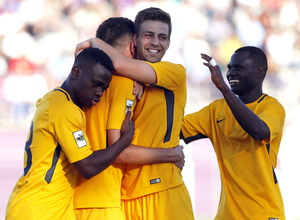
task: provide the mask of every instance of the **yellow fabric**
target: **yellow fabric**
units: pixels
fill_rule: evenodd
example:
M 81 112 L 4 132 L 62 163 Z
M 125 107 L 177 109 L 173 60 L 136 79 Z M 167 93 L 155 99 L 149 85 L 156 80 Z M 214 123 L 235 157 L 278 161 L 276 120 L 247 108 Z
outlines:
M 6 214 L 6 219 L 34 219 L 38 220 L 43 219 L 75 219 L 73 211 L 73 200 L 74 188 L 77 172 L 71 163 L 85 158 L 92 153 L 85 131 L 85 117 L 83 111 L 73 103 L 69 95 L 63 90 L 58 88 L 46 94 L 42 99 L 37 101 L 37 108 L 26 143 L 24 161 L 24 176 L 21 177 L 15 187 L 9 199 Z M 79 134 L 77 142 L 74 134 Z
M 224 99 L 217 100 L 198 112 L 185 116 L 182 126 L 182 132 L 185 139 L 188 142 L 195 140 L 204 135 L 210 139 L 214 147 L 217 157 L 220 170 L 222 186 L 219 207 L 215 220 L 228 219 L 262 219 L 277 218 L 281 220 L 285 219 L 283 203 L 278 183 L 277 184 L 275 173 L 273 175 L 273 170 L 276 166 L 277 156 L 281 139 L 285 116 L 285 112 L 283 106 L 274 98 L 264 94 L 259 99 L 252 103 L 246 105 L 250 109 L 268 125 L 271 134 L 269 138 L 263 141 L 255 140 L 243 130 L 233 115 L 229 107 Z
M 190 220 L 194 219 L 191 201 L 190 200 L 187 189 L 184 184 L 170 189 L 155 193 L 140 197 L 135 199 L 129 200 L 123 200 L 122 204 L 125 214 L 126 220 L 186 220 Z
M 122 208 L 93 208 L 91 209 L 80 209 L 74 210 L 75 214 L 77 220 L 125 220 L 125 217 L 123 213 Z
M 179 136 L 181 124 L 183 118 L 186 101 L 186 72 L 184 67 L 178 64 L 174 64 L 167 62 L 160 62 L 156 63 L 149 63 L 155 71 L 157 76 L 157 85 L 146 87 L 142 99 L 138 102 L 134 112 L 133 120 L 135 121 L 136 131 L 132 143 L 136 145 L 154 148 L 171 148 L 179 144 Z M 130 199 L 139 197 L 145 195 L 164 190 L 183 184 L 181 170 L 172 163 L 164 163 L 164 164 L 142 165 L 144 166 L 126 164 L 126 171 L 122 183 L 122 199 Z
M 107 146 L 107 129 L 116 129 L 120 130 L 125 117 L 126 103 L 134 102 L 133 87 L 133 81 L 127 78 L 113 75 L 112 80 L 108 88 L 104 91 L 99 103 L 91 108 L 84 110 L 87 120 L 87 133 L 93 150 L 105 149 Z M 76 184 L 74 200 L 74 209 L 85 208 L 121 207 L 121 197 L 120 192 L 122 176 L 123 176 L 121 164 L 113 164 L 99 174 L 88 180 L 81 177 L 79 177 Z

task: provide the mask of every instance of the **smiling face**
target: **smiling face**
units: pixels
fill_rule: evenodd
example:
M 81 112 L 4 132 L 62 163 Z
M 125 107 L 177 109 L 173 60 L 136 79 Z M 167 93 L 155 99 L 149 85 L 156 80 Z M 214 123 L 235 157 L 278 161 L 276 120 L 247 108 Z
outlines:
M 75 79 L 73 88 L 74 90 L 75 98 L 74 103 L 81 107 L 84 106 L 88 108 L 95 105 L 99 102 L 103 92 L 109 85 L 112 78 L 112 73 L 103 66 L 98 63 L 96 65 L 92 65 L 83 69 L 76 66 L 73 68 L 72 73 L 73 79 Z
M 241 97 L 253 97 L 260 96 L 262 92 L 262 79 L 261 74 L 259 67 L 252 61 L 254 60 L 249 59 L 249 52 L 235 52 L 232 56 L 228 66 L 227 78 L 232 91 L 236 94 Z
M 134 39 L 134 43 L 137 48 L 137 59 L 142 60 L 148 61 L 153 63 L 161 61 L 161 60 L 169 46 L 170 42 L 169 37 L 169 25 L 160 21 L 149 20 L 145 20 L 140 26 L 138 35 L 135 35 Z

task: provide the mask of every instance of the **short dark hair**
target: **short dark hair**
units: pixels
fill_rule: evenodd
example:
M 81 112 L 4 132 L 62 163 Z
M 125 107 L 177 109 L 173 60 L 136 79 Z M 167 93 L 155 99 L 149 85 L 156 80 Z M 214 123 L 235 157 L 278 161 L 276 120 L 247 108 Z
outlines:
M 138 35 L 140 30 L 140 25 L 144 22 L 148 20 L 157 21 L 159 21 L 167 24 L 169 28 L 168 38 L 170 39 L 172 29 L 171 18 L 169 14 L 169 13 L 166 12 L 160 9 L 160 8 L 151 7 L 143 10 L 139 11 L 135 18 L 134 25 L 135 34 Z
M 114 70 L 113 64 L 110 58 L 106 53 L 101 50 L 97 48 L 96 48 L 88 47 L 90 48 L 86 48 L 79 53 L 76 57 L 74 63 L 74 65 L 76 65 L 79 67 L 84 69 L 91 66 L 92 65 L 100 64 L 105 67 L 108 71 L 113 72 Z
M 96 32 L 96 37 L 101 39 L 112 46 L 117 46 L 118 42 L 123 36 L 128 35 L 132 36 L 133 38 L 134 32 L 134 25 L 133 21 L 127 18 L 123 17 L 111 17 L 100 24 Z
M 245 46 L 236 50 L 235 53 L 240 52 L 247 52 L 249 53 L 249 57 L 248 58 L 258 65 L 262 67 L 263 67 L 264 71 L 267 72 L 268 66 L 267 57 L 264 51 L 261 49 L 257 47 L 253 46 Z

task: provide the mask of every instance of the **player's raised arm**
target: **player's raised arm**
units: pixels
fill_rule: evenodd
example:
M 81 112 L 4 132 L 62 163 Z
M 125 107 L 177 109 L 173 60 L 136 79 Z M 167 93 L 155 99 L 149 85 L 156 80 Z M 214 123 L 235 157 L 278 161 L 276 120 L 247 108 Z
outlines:
M 210 69 L 211 75 L 212 80 L 215 85 L 220 91 L 223 95 L 227 103 L 236 119 L 243 129 L 252 137 L 257 140 L 262 140 L 270 136 L 270 131 L 268 127 L 265 122 L 258 117 L 255 113 L 246 106 L 242 99 L 235 94 L 226 84 L 224 80 L 220 69 L 216 63 L 212 63 L 211 61 L 215 62 L 213 58 L 205 54 L 201 54 L 201 57 L 209 63 L 204 63 L 205 67 L 206 66 Z M 258 97 L 263 94 L 260 90 Z M 232 59 L 236 56 L 235 54 Z M 230 84 L 230 78 L 229 81 Z M 226 73 L 229 74 L 231 73 Z M 263 76 L 262 79 L 263 81 Z

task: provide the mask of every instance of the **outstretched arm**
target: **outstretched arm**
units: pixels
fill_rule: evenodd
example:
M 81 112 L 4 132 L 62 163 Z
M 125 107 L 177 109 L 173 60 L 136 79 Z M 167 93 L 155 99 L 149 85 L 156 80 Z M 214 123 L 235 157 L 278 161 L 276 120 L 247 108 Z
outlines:
M 179 145 L 173 148 L 151 148 L 133 145 L 130 146 L 121 152 L 116 158 L 114 162 L 117 163 L 133 164 L 140 165 L 152 164 L 161 163 L 174 163 L 178 168 L 182 169 L 184 165 L 184 159 L 183 146 Z M 113 130 L 108 130 L 109 143 L 110 145 L 116 142 L 120 136 L 120 131 L 115 129 Z
M 205 67 L 206 66 L 210 69 L 211 75 L 212 80 L 215 85 L 220 91 L 224 97 L 232 112 L 238 122 L 245 131 L 252 137 L 257 140 L 262 140 L 270 136 L 270 131 L 267 125 L 253 112 L 241 101 L 239 97 L 237 97 L 227 85 L 224 80 L 220 69 L 218 65 L 213 65 L 209 62 L 213 59 L 211 57 L 205 54 L 201 54 L 201 57 L 209 63 L 204 63 Z
M 76 168 L 80 175 L 87 179 L 89 179 L 97 174 L 101 172 L 108 167 L 123 150 L 130 145 L 135 130 L 134 123 L 130 119 L 131 112 L 128 111 L 125 119 L 122 125 L 121 133 L 120 135 L 120 139 L 110 146 L 110 147 L 103 150 L 99 150 L 94 152 L 88 157 L 74 163 L 75 168 Z
M 90 47 L 98 48 L 104 51 L 110 57 L 112 61 L 117 74 L 145 84 L 155 84 L 157 80 L 156 78 L 156 74 L 154 70 L 150 65 L 143 61 L 138 60 L 129 58 L 105 42 L 98 38 L 91 38 L 78 44 L 77 45 L 75 53 L 75 57 L 82 50 L 85 48 Z

